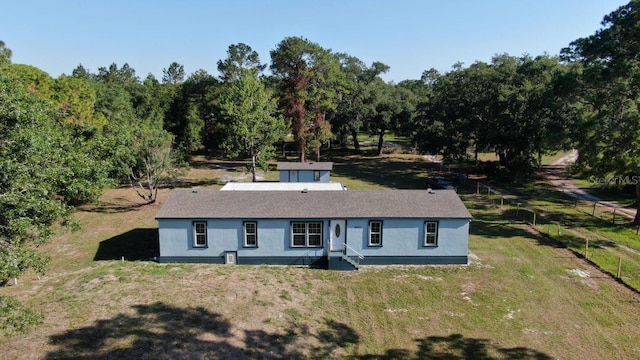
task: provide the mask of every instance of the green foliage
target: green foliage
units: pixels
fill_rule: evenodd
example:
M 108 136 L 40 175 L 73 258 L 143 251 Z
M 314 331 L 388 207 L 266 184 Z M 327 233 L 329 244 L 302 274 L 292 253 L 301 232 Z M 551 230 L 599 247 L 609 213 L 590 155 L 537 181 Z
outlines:
M 177 160 L 172 151 L 173 136 L 156 124 L 146 121 L 135 128 L 133 134 L 135 144 L 130 150 L 134 162 L 129 164 L 130 172 L 130 177 L 132 184 L 138 195 L 148 203 L 155 203 L 157 196 L 157 192 L 160 185 L 168 179 L 175 176 L 179 172 L 179 168 Z
M 52 88 L 52 99 L 57 106 L 62 121 L 75 126 L 84 130 L 92 131 L 103 127 L 107 121 L 105 117 L 95 113 L 96 95 L 96 91 L 86 79 L 66 76 L 63 75 L 54 80 Z
M 85 143 L 80 139 L 74 140 L 57 119 L 58 112 L 52 103 L 31 92 L 18 80 L 0 74 L 0 131 L 3 135 L 3 140 L 0 144 L 0 280 L 18 276 L 30 269 L 42 272 L 47 262 L 46 257 L 33 250 L 33 246 L 37 246 L 47 242 L 51 235 L 51 226 L 60 219 L 68 219 L 71 205 L 96 200 L 106 182 L 106 173 L 85 152 Z
M 250 46 L 243 43 L 239 43 L 228 46 L 227 59 L 218 61 L 217 66 L 222 82 L 229 83 L 236 81 L 242 76 L 244 71 L 250 71 L 254 76 L 258 76 L 266 68 L 266 64 L 261 64 L 258 53 L 251 48 Z
M 281 107 L 291 124 L 291 131 L 294 137 L 301 162 L 305 161 L 305 149 L 310 138 L 315 139 L 316 156 L 319 157 L 319 145 L 326 140 L 327 128 L 320 125 L 325 119 L 325 112 L 336 109 L 339 89 L 342 85 L 343 77 L 338 57 L 329 50 L 323 48 L 319 45 L 301 37 L 287 37 L 278 44 L 276 49 L 271 51 L 272 64 L 270 68 L 273 74 L 279 92 Z
M 6 46 L 4 42 L 0 40 L 0 65 L 11 63 L 12 51 L 7 47 Z
M 579 64 L 583 72 L 579 99 L 582 104 L 583 120 L 575 133 L 580 154 L 579 165 L 583 171 L 590 172 L 600 177 L 610 176 L 637 176 L 640 172 L 640 117 L 639 113 L 640 91 L 640 45 L 638 41 L 640 34 L 640 1 L 633 0 L 603 18 L 603 28 L 588 37 L 575 40 L 562 52 L 565 60 Z M 636 184 L 637 203 L 640 207 L 640 184 Z M 640 225 L 640 210 L 634 222 Z
M 534 58 L 527 56 L 515 57 L 505 54 L 494 56 L 491 64 L 477 62 L 466 68 L 457 63 L 449 73 L 440 75 L 433 71 L 425 73 L 423 78 L 429 94 L 428 99 L 418 106 L 418 114 L 412 124 L 411 131 L 415 143 L 420 150 L 433 153 L 440 153 L 447 159 L 465 159 L 468 148 L 475 147 L 476 154 L 483 151 L 494 151 L 500 159 L 500 165 L 512 176 L 527 177 L 544 153 L 569 147 L 570 143 L 566 141 L 573 116 L 572 108 L 567 105 L 572 84 L 571 67 L 560 64 L 557 58 L 544 55 Z
M 4 335 L 9 336 L 17 334 L 26 334 L 35 326 L 42 324 L 44 319 L 43 315 L 36 312 L 31 309 L 26 307 L 16 300 L 12 298 L 4 296 L 0 296 L 0 330 Z
M 389 67 L 379 62 L 374 62 L 369 68 L 357 58 L 344 54 L 338 54 L 340 65 L 344 74 L 345 78 L 339 97 L 339 101 L 331 119 L 332 128 L 341 143 L 346 143 L 347 136 L 351 136 L 355 149 L 359 152 L 359 145 L 358 134 L 363 128 L 364 124 L 374 117 L 376 113 L 376 104 L 378 100 L 376 89 L 376 84 L 382 81 L 378 75 L 388 71 Z
M 53 79 L 45 72 L 31 65 L 6 63 L 2 64 L 0 61 L 1 71 L 3 75 L 23 85 L 28 91 L 45 99 L 51 99 L 52 93 Z
M 216 148 L 221 126 L 218 122 L 219 112 L 219 83 L 214 77 L 203 70 L 198 70 L 189 76 L 185 82 L 175 86 L 169 107 L 164 119 L 164 128 L 175 136 L 175 147 L 185 156 L 202 149 L 212 150 Z
M 185 77 L 184 67 L 176 62 L 172 62 L 169 67 L 163 70 L 163 74 L 162 83 L 167 84 L 176 85 L 183 82 Z
M 275 148 L 273 144 L 283 138 L 285 134 L 285 121 L 276 112 L 277 103 L 271 92 L 267 90 L 257 77 L 255 73 L 247 69 L 240 71 L 240 77 L 228 85 L 223 95 L 221 106 L 221 113 L 225 131 L 220 147 L 229 155 L 235 157 L 241 155 L 246 155 L 252 158 L 252 167 L 253 181 L 256 180 L 255 172 L 257 164 L 266 169 L 266 162 L 275 155 Z

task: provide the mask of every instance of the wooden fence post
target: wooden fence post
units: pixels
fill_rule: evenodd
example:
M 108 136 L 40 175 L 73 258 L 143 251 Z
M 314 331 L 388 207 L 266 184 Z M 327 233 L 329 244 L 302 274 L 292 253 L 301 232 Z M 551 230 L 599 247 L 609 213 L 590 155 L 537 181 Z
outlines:
M 560 226 L 561 225 L 557 224 L 557 234 L 559 237 L 561 233 L 560 229 Z
M 616 213 L 617 209 L 615 208 L 614 207 L 613 216 L 613 223 L 615 226 L 616 218 Z
M 504 204 L 504 196 L 501 196 L 500 207 L 503 208 Z
M 619 261 L 617 274 L 617 278 L 620 279 L 621 277 L 621 257 L 619 257 Z
M 533 212 L 533 225 L 535 228 L 536 224 L 536 212 Z
M 592 216 L 595 216 L 597 202 L 594 202 L 593 207 Z
M 477 187 L 476 194 L 479 194 L 480 190 L 480 183 L 481 182 L 477 181 Z
M 585 252 L 584 257 L 588 259 L 588 252 L 589 240 L 588 238 L 584 239 L 586 240 L 585 247 Z
M 489 187 L 487 187 L 487 196 L 490 196 L 491 192 L 491 188 Z

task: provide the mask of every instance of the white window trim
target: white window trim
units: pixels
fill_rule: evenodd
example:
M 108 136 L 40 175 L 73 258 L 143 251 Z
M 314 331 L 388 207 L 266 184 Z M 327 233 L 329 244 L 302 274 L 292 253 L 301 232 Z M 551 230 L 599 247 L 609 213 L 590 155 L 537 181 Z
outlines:
M 313 181 L 320 181 L 321 178 L 321 174 L 319 170 L 314 170 L 313 173 Z
M 205 221 L 194 221 L 192 227 L 193 225 L 193 247 L 196 248 L 204 248 L 208 247 L 208 229 L 207 222 Z M 198 235 L 204 235 L 204 244 L 199 244 L 197 243 L 197 239 Z M 204 227 L 204 233 L 198 233 L 197 230 L 197 225 L 198 225 L 203 223 Z
M 257 222 L 255 221 L 245 221 L 243 224 L 243 247 L 249 247 L 253 248 L 258 247 L 258 231 Z M 247 235 L 254 235 L 255 237 L 255 244 L 248 244 L 247 239 Z M 247 224 L 253 224 L 254 226 L 254 233 L 247 233 L 247 232 L 246 228 Z
M 438 245 L 439 226 L 439 222 L 437 221 L 425 221 L 424 226 L 424 238 L 423 245 L 426 247 L 437 247 Z M 435 235 L 435 242 L 433 243 L 427 243 L 428 235 Z M 428 224 L 435 224 L 435 232 L 428 232 Z
M 383 221 L 379 220 L 371 220 L 370 222 L 369 220 L 368 239 L 368 246 L 373 247 L 381 247 L 383 242 Z M 380 240 L 380 242 L 376 244 L 372 243 L 372 234 L 379 234 Z M 380 225 L 380 231 L 378 232 L 373 232 L 372 229 L 372 224 L 374 223 L 379 223 Z
M 296 248 L 323 248 L 323 233 L 324 231 L 323 226 L 324 226 L 323 222 L 313 221 L 303 222 L 305 221 L 295 221 L 290 223 L 291 241 L 291 247 Z M 294 224 L 304 224 L 305 231 L 304 236 L 305 234 L 305 245 L 294 245 L 294 234 L 293 230 L 294 228 Z M 320 235 L 320 243 L 317 245 L 309 245 L 309 235 Z M 320 224 L 320 234 L 316 233 L 310 234 L 309 229 L 310 224 Z

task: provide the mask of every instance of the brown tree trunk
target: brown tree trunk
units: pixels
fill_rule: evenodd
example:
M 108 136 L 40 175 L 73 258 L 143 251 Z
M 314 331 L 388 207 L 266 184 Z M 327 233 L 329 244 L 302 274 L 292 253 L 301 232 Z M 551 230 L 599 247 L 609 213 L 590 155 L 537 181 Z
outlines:
M 252 182 L 256 182 L 256 155 L 254 154 L 252 154 Z
M 352 138 L 352 139 L 356 153 L 360 153 L 361 149 L 360 148 L 358 137 L 358 133 L 356 129 L 352 127 L 350 130 Z
M 318 110 L 316 112 L 315 120 L 315 124 L 317 140 L 320 136 L 322 131 L 322 127 L 321 125 L 324 121 L 324 113 L 323 113 Z M 316 161 L 320 163 L 320 149 L 322 144 L 318 139 L 316 142 L 315 149 Z M 316 109 L 320 105 L 316 102 Z
M 383 145 L 384 141 L 384 136 L 385 130 L 384 128 L 380 130 L 379 135 L 377 151 L 377 156 L 381 156 L 382 154 Z

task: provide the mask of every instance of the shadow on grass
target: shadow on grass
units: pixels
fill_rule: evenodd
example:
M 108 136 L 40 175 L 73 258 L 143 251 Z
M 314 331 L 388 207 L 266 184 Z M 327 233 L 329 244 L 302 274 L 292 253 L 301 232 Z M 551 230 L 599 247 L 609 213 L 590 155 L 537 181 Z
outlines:
M 360 335 L 347 324 L 326 319 L 312 329 L 304 323 L 294 323 L 279 331 L 235 329 L 230 321 L 221 315 L 201 307 L 181 308 L 159 302 L 153 304 L 133 305 L 131 310 L 108 319 L 100 319 L 87 326 L 72 329 L 50 336 L 49 343 L 55 348 L 47 354 L 46 359 L 194 359 L 198 358 L 221 359 L 315 359 L 338 358 L 361 359 L 495 359 L 503 358 L 518 359 L 551 359 L 548 355 L 529 348 L 500 348 L 486 339 L 466 338 L 458 333 L 447 336 L 432 336 L 417 340 L 418 349 L 415 353 L 404 349 L 389 349 L 383 354 L 350 355 L 361 341 Z
M 124 259 L 129 261 L 150 260 L 159 254 L 158 228 L 137 228 L 111 238 L 101 241 L 94 257 L 94 261 L 107 260 L 121 260 L 124 256 Z

